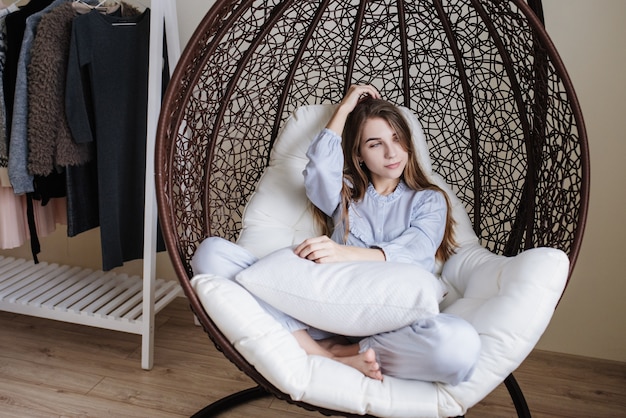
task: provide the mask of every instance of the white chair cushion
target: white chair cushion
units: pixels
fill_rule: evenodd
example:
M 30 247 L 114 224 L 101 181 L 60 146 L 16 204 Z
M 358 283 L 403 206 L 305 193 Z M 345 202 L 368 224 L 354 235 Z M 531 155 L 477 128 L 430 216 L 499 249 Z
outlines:
M 287 331 L 262 309 L 247 291 L 230 280 L 210 275 L 199 275 L 193 278 L 192 283 L 207 312 L 234 346 L 268 381 L 295 400 L 349 413 L 391 417 L 445 417 L 462 415 L 487 395 L 518 367 L 532 349 L 547 326 L 564 287 L 568 269 L 568 260 L 562 251 L 544 248 L 531 250 L 512 258 L 496 256 L 476 246 L 458 253 L 450 260 L 455 266 L 445 278 L 452 282 L 460 280 L 455 267 L 463 266 L 467 283 L 457 283 L 463 287 L 473 287 L 480 290 L 470 297 L 457 299 L 444 311 L 460 315 L 477 328 L 481 338 L 482 348 L 479 362 L 470 380 L 455 386 L 387 377 L 381 382 L 366 377 L 356 370 L 323 357 L 306 355 Z
M 533 249 L 509 258 L 492 254 L 480 246 L 462 204 L 441 178 L 430 170 L 430 161 L 421 127 L 415 132 L 416 118 L 410 113 L 409 118 L 421 159 L 420 163 L 435 183 L 447 191 L 452 203 L 459 249 L 440 269 L 441 277 L 450 291 L 439 308 L 444 312 L 457 314 L 471 323 L 479 333 L 482 345 L 479 362 L 470 380 L 455 386 L 385 377 L 382 382 L 367 378 L 354 369 L 325 358 L 306 355 L 289 333 L 258 305 L 250 293 L 233 281 L 210 275 L 198 275 L 192 279 L 192 283 L 207 312 L 239 352 L 270 382 L 293 399 L 326 408 L 352 413 L 391 417 L 442 417 L 463 415 L 467 409 L 479 402 L 517 368 L 534 347 L 547 326 L 566 283 L 569 266 L 568 258 L 562 251 L 548 248 Z M 305 238 L 317 235 L 310 214 L 302 183 L 302 170 L 306 161 L 305 153 L 309 143 L 332 115 L 333 106 L 311 106 L 298 109 L 287 123 L 275 145 L 270 164 L 244 214 L 244 227 L 238 243 L 260 257 L 278 249 L 300 243 Z

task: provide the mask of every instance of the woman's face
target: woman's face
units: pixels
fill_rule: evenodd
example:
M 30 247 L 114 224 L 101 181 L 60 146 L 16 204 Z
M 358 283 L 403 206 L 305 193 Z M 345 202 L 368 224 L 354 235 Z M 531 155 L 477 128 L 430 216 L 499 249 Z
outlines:
M 395 189 L 408 161 L 408 153 L 393 129 L 386 120 L 377 117 L 368 119 L 364 123 L 361 134 L 361 140 L 359 146 L 359 157 L 370 171 L 372 184 L 379 193 L 383 192 L 389 193 Z

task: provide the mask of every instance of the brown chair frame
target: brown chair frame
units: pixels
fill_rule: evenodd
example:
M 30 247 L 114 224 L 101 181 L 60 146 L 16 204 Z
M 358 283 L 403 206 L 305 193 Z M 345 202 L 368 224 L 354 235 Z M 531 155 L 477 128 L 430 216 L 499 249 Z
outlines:
M 172 263 L 194 313 L 219 350 L 260 386 L 221 400 L 198 414 L 207 416 L 238 402 L 269 393 L 310 410 L 318 407 L 294 401 L 274 387 L 236 351 L 205 312 L 189 281 L 193 274 L 189 262 L 197 246 L 207 236 L 219 236 L 235 241 L 241 226 L 242 211 L 267 164 L 272 145 L 289 114 L 300 105 L 338 102 L 351 83 L 373 83 L 387 100 L 409 107 L 419 115 L 429 142 L 433 168 L 444 177 L 464 203 L 482 244 L 496 253 L 511 256 L 530 248 L 549 245 L 567 252 L 573 269 L 580 248 L 587 212 L 589 193 L 589 158 L 584 120 L 571 81 L 544 27 L 540 0 L 421 0 L 417 1 L 303 0 L 218 0 L 202 21 L 182 54 L 165 96 L 157 132 L 156 169 L 157 197 L 161 226 Z M 512 375 L 505 381 L 520 416 L 531 416 L 521 391 Z M 347 414 L 321 409 L 323 414 Z

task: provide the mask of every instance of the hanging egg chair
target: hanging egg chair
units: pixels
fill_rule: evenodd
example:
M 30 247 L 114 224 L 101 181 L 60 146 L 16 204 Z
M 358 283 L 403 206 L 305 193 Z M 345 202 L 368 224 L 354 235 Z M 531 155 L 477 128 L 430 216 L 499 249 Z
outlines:
M 463 414 L 504 380 L 520 417 L 531 413 L 512 374 L 542 335 L 566 286 L 581 246 L 589 197 L 589 161 L 585 128 L 579 104 L 565 69 L 543 25 L 541 1 L 505 0 L 426 0 L 404 1 L 328 0 L 217 0 L 200 24 L 183 53 L 164 98 L 157 133 L 156 158 L 157 199 L 161 226 L 173 266 L 197 319 L 222 353 L 259 385 L 219 401 L 197 414 L 206 416 L 251 398 L 267 394 L 328 415 L 361 416 L 455 416 Z M 382 384 L 353 380 L 330 362 L 320 363 L 301 353 L 292 355 L 305 365 L 290 364 L 292 354 L 270 344 L 286 335 L 263 328 L 267 318 L 257 321 L 258 306 L 248 307 L 249 299 L 235 284 L 214 282 L 202 289 L 194 281 L 190 260 L 205 237 L 218 236 L 237 243 L 246 224 L 246 207 L 257 192 L 264 173 L 273 165 L 272 149 L 286 127 L 302 107 L 338 103 L 352 83 L 373 84 L 385 99 L 412 110 L 420 120 L 433 171 L 444 180 L 467 215 L 469 232 L 483 251 L 473 259 L 463 248 L 442 267 L 455 294 L 441 309 L 463 314 L 480 333 L 486 351 L 472 380 L 453 387 L 435 383 L 386 378 Z M 549 254 L 558 266 L 532 270 L 519 260 L 544 248 L 564 254 L 565 259 Z M 288 363 L 290 370 L 276 371 L 277 363 Z M 267 228 L 257 235 L 269 237 L 273 229 Z

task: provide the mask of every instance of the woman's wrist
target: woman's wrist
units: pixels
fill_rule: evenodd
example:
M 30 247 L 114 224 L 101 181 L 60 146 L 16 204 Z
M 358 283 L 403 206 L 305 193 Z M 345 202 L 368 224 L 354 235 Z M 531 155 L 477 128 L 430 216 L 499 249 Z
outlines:
M 343 131 L 347 118 L 350 112 L 345 106 L 339 105 L 333 114 L 330 120 L 325 127 L 340 135 Z
M 382 249 L 377 247 L 368 247 L 344 246 L 344 248 L 350 253 L 346 257 L 347 261 L 386 261 L 385 255 Z

